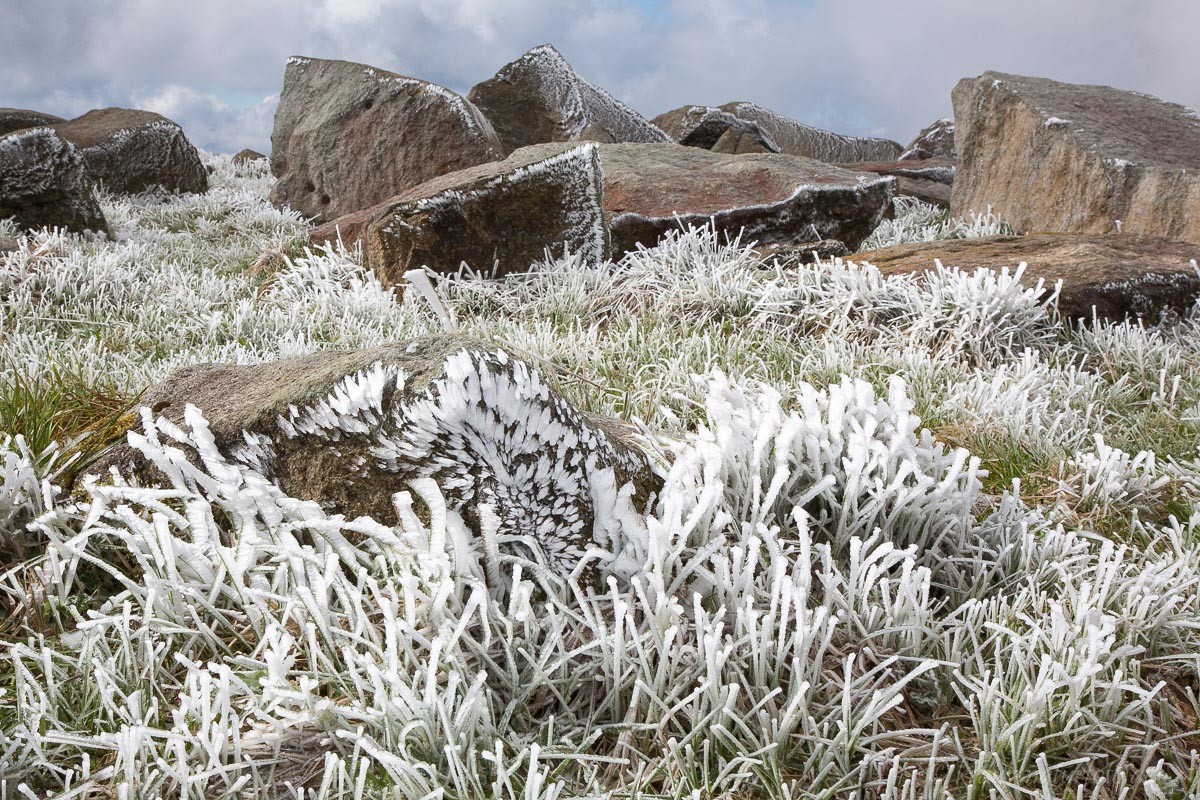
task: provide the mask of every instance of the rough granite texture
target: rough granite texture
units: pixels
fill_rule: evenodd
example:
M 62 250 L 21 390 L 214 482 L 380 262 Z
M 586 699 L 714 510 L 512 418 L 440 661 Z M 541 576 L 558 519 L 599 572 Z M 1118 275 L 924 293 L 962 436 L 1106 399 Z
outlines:
M 293 57 L 288 60 L 272 133 L 271 167 L 278 180 L 271 199 L 278 206 L 289 206 L 320 223 L 372 206 L 435 177 L 502 158 L 501 148 L 491 125 L 474 105 L 445 87 L 364 65 L 341 61 Z
M 896 160 L 904 149 L 897 143 L 886 139 L 847 136 L 815 128 L 749 102 L 736 101 L 720 106 L 721 110 L 743 120 L 755 123 L 763 135 L 778 148 L 781 153 L 809 158 L 829 163 Z
M 499 70 L 494 77 L 473 87 L 467 96 L 491 121 L 507 155 L 520 147 L 541 143 L 586 140 L 601 142 L 668 142 L 670 138 L 638 113 L 605 91 L 580 77 L 561 54 L 551 45 L 542 45 L 531 50 Z
M 673 140 L 682 145 L 710 150 L 716 152 L 737 154 L 750 153 L 778 153 L 780 149 L 760 128 L 756 122 L 742 119 L 727 111 L 712 107 L 691 105 L 672 110 L 654 118 L 653 123 L 667 133 Z
M 924 160 L 938 158 L 955 159 L 957 154 L 954 141 L 955 133 L 955 125 L 952 119 L 946 118 L 941 118 L 922 130 L 899 157 L 898 160 Z
M 796 244 L 834 238 L 854 250 L 889 211 L 895 179 L 854 171 L 800 157 L 778 154 L 729 155 L 670 144 L 599 145 L 604 175 L 604 207 L 608 216 L 614 256 L 636 249 L 638 245 L 653 246 L 667 231 L 689 225 L 714 224 L 720 234 L 765 244 Z
M 983 76 L 961 80 L 953 91 L 959 166 L 954 187 L 952 210 L 957 216 L 989 207 L 1017 230 L 1093 233 L 1123 232 L 1200 243 L 1200 117 L 1193 110 L 1146 95 L 1102 86 L 1077 85 L 987 71 Z
M 103 184 L 107 190 L 118 193 L 137 193 L 156 187 L 178 192 L 204 193 L 208 187 L 207 172 L 195 147 L 189 142 L 179 125 L 161 115 L 148 111 L 114 108 L 92 110 L 78 118 L 52 126 L 63 138 L 72 142 L 79 150 L 93 179 Z
M 1057 280 L 1064 281 L 1057 306 L 1066 317 L 1091 320 L 1094 310 L 1099 319 L 1118 320 L 1137 316 L 1156 324 L 1164 311 L 1185 313 L 1200 295 L 1200 278 L 1196 266 L 1200 261 L 1200 246 L 1189 243 L 1123 235 L 1036 234 L 1027 236 L 1001 236 L 900 245 L 854 255 L 854 260 L 872 263 L 886 275 L 920 273 L 934 268 L 934 259 L 940 259 L 944 266 L 971 271 L 982 267 L 1015 269 L 1022 261 L 1028 265 L 1021 282 L 1029 287 L 1042 278 L 1049 292 Z
M 454 336 L 417 339 L 371 349 L 322 352 L 260 365 L 205 365 L 181 368 L 139 400 L 147 411 L 182 425 L 187 403 L 201 410 L 222 453 L 273 480 L 288 495 L 319 502 L 330 514 L 369 515 L 386 524 L 398 522 L 392 496 L 418 477 L 435 479 L 451 507 L 486 541 L 485 554 L 523 544 L 500 541 L 520 538 L 536 547 L 553 568 L 569 572 L 592 544 L 598 528 L 595 500 L 615 501 L 618 488 L 631 483 L 644 501 L 658 486 L 646 458 L 622 423 L 579 411 L 558 395 L 532 367 L 490 344 Z M 111 470 L 153 481 L 156 470 L 131 443 L 115 446 L 86 471 L 104 477 Z
M 0 108 L 0 135 L 28 128 L 50 125 L 65 121 L 61 118 L 53 115 L 31 110 L 9 108 Z
M 94 193 L 94 188 L 80 151 L 51 127 L 38 127 L 0 136 L 0 218 L 13 217 L 20 228 L 27 229 L 56 227 L 75 232 L 90 231 L 107 234 L 110 230 Z

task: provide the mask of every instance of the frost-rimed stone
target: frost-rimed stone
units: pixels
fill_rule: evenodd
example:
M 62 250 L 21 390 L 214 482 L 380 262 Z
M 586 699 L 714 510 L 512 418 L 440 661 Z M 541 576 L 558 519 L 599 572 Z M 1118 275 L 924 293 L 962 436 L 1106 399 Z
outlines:
M 899 156 L 898 160 L 925 160 L 935 158 L 945 158 L 952 159 L 956 158 L 956 152 L 954 140 L 955 134 L 955 125 L 952 119 L 946 118 L 941 118 L 922 130 L 903 153 Z
M 501 148 L 490 123 L 475 106 L 459 95 L 439 85 L 351 62 L 293 57 L 287 63 L 282 92 L 274 120 L 271 159 L 273 173 L 279 178 L 271 196 L 275 205 L 288 205 L 321 223 L 378 204 L 403 191 L 438 176 L 501 158 Z
M 62 118 L 41 112 L 23 109 L 7 108 L 0 108 L 0 135 L 2 135 L 27 128 L 44 126 L 62 122 Z
M 882 162 L 861 162 L 842 164 L 844 168 L 896 177 L 897 181 L 897 194 L 916 198 L 926 203 L 949 208 L 956 167 L 954 160 L 945 158 L 930 158 L 923 160 L 905 160 Z
M 725 104 L 719 109 L 740 119 L 755 123 L 762 134 L 775 144 L 779 152 L 831 163 L 896 160 L 904 149 L 898 143 L 880 138 L 846 136 L 812 127 L 752 103 L 739 101 Z
M 158 187 L 177 192 L 203 193 L 208 189 L 207 173 L 197 150 L 188 140 L 178 124 L 154 112 L 116 108 L 92 110 L 82 116 L 53 126 L 58 133 L 78 148 L 93 179 L 103 184 L 110 192 L 135 193 Z
M 20 228 L 57 227 L 76 232 L 87 230 L 108 233 L 108 226 L 93 191 L 93 185 L 79 150 L 51 128 L 42 127 L 23 130 L 0 137 L 0 219 L 13 217 Z
M 1075 85 L 1044 79 L 990 72 L 960 81 L 953 92 L 959 165 L 954 188 L 952 210 L 955 215 L 992 210 L 1017 230 L 1093 233 L 1124 232 L 1200 243 L 1200 117 L 1193 110 L 1146 95 L 1104 86 Z
M 780 148 L 760 128 L 756 122 L 742 119 L 720 108 L 692 105 L 679 108 L 660 115 L 652 120 L 654 124 L 663 130 L 679 144 L 724 153 L 759 153 L 780 152 Z
M 290 496 L 318 501 L 330 512 L 394 522 L 397 514 L 391 497 L 417 478 L 434 478 L 448 502 L 484 539 L 487 552 L 532 544 L 560 571 L 571 569 L 610 521 L 598 518 L 597 509 L 612 509 L 622 486 L 629 484 L 645 499 L 656 484 L 645 457 L 621 424 L 579 411 L 557 394 L 535 369 L 493 345 L 456 337 L 434 337 L 365 350 L 331 351 L 254 366 L 216 365 L 183 368 L 142 397 L 141 403 L 178 424 L 188 403 L 202 410 L 218 447 L 228 456 L 275 481 Z M 89 472 L 103 474 L 111 467 L 154 481 L 154 470 L 133 447 L 124 444 L 104 456 Z
M 491 121 L 507 153 L 524 146 L 549 142 L 588 140 L 602 142 L 668 142 L 671 138 L 641 115 L 602 89 L 583 79 L 554 47 L 542 44 L 499 70 L 494 77 L 473 87 L 467 96 Z

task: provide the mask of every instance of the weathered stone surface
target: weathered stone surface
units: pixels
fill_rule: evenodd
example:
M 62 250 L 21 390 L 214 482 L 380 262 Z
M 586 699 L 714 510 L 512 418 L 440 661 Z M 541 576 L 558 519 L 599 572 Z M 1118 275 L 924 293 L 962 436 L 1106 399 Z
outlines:
M 399 283 L 407 270 L 423 265 L 440 272 L 456 272 L 464 262 L 477 271 L 499 275 L 526 271 L 549 251 L 560 256 L 565 248 L 593 263 L 608 257 L 608 237 L 602 209 L 602 177 L 596 143 L 554 143 L 523 148 L 503 161 L 485 164 L 436 178 L 370 209 L 347 216 L 313 230 L 309 240 L 315 243 L 340 239 L 347 244 L 363 240 L 367 263 L 385 283 Z
M 953 92 L 959 165 L 954 188 L 952 210 L 957 216 L 990 208 L 1017 230 L 1101 233 L 1117 231 L 1200 243 L 1200 117 L 1192 110 L 1142 94 L 1105 87 L 1068 84 L 1050 80 L 990 72 L 960 81 Z
M 1046 291 L 1052 291 L 1056 281 L 1063 280 L 1058 309 L 1067 317 L 1091 320 L 1094 308 L 1099 319 L 1120 320 L 1128 316 L 1141 317 L 1154 324 L 1163 310 L 1185 312 L 1200 295 L 1200 277 L 1195 269 L 1200 260 L 1200 245 L 1134 236 L 1093 236 L 1070 234 L 1037 234 L 1028 236 L 1002 236 L 902 245 L 856 254 L 854 259 L 871 263 L 887 275 L 920 273 L 934 268 L 934 259 L 940 259 L 944 266 L 970 271 L 983 267 L 998 270 L 1028 264 L 1022 282 L 1031 287 L 1040 278 L 1045 280 Z
M 278 180 L 271 197 L 274 204 L 289 206 L 321 223 L 376 204 L 440 175 L 499 159 L 502 154 L 493 127 L 474 105 L 445 87 L 352 62 L 293 57 L 288 60 L 280 102 L 273 122 L 271 166 Z
M 651 121 L 679 144 L 718 152 L 735 154 L 780 152 L 780 148 L 763 133 L 756 122 L 740 119 L 731 113 L 718 108 L 694 105 L 681 107 L 658 116 Z
M 580 77 L 561 54 L 551 45 L 542 45 L 531 50 L 499 70 L 494 77 L 473 87 L 467 97 L 491 120 L 507 154 L 521 147 L 540 143 L 585 140 L 601 142 L 668 142 L 669 137 L 639 114 L 605 91 Z
M 898 143 L 886 139 L 846 136 L 826 131 L 807 125 L 751 103 L 738 101 L 719 106 L 721 110 L 743 120 L 755 123 L 763 136 L 775 145 L 781 153 L 809 158 L 829 163 L 893 160 L 897 159 L 903 149 Z
M 78 148 L 92 178 L 101 183 L 110 191 L 120 193 L 135 193 L 158 187 L 172 191 L 202 193 L 208 189 L 207 173 L 197 150 L 187 139 L 179 125 L 156 113 L 139 110 L 109 108 L 90 111 L 81 117 L 52 126 L 59 134 Z
M 902 161 L 907 160 L 924 160 L 938 158 L 945 158 L 952 159 L 956 158 L 955 139 L 955 125 L 952 119 L 946 118 L 941 118 L 922 130 L 898 159 Z
M 354 517 L 367 514 L 386 524 L 398 521 L 392 496 L 420 477 L 435 479 L 451 507 L 484 537 L 524 536 L 536 544 L 553 567 L 569 571 L 602 532 L 593 498 L 615 503 L 617 489 L 631 482 L 644 499 L 657 485 L 644 455 L 622 423 L 579 411 L 554 391 L 535 369 L 491 344 L 445 335 L 369 349 L 325 352 L 253 366 L 208 365 L 183 368 L 146 393 L 139 404 L 180 425 L 188 403 L 202 411 L 217 446 L 226 456 L 270 478 L 288 495 L 319 502 L 330 512 Z M 110 469 L 151 482 L 157 480 L 155 470 L 132 444 L 122 444 L 102 456 L 85 474 L 106 475 Z
M 62 122 L 62 118 L 41 112 L 23 109 L 7 108 L 0 108 L 0 135 L 2 135 L 27 128 L 44 126 Z
M 261 160 L 264 161 L 269 160 L 267 156 L 251 149 L 246 148 L 240 151 L 232 157 L 232 163 L 239 165 Z
M 896 194 L 914 197 L 924 202 L 943 207 L 949 207 L 956 168 L 955 162 L 951 159 L 941 158 L 933 158 L 924 160 L 904 160 L 889 162 L 864 162 L 843 164 L 844 168 L 884 175 L 889 175 L 897 178 Z
M 841 241 L 829 239 L 795 244 L 760 245 L 755 247 L 755 251 L 763 261 L 774 260 L 782 263 L 804 265 L 848 256 L 852 251 Z
M 108 233 L 108 226 L 93 191 L 93 186 L 79 150 L 52 128 L 40 127 L 20 131 L 0 137 L 0 218 L 14 217 L 19 228 L 57 227 L 76 232 L 88 230 L 99 233 Z
M 18 248 L 18 244 L 16 239 L 10 237 L 0 236 L 0 255 L 16 251 Z
M 608 215 L 614 256 L 633 250 L 639 245 L 652 246 L 668 231 L 684 226 L 712 223 L 720 233 L 764 244 L 796 244 L 822 239 L 837 239 L 853 249 L 874 229 L 889 209 L 895 179 L 850 170 L 804 158 L 778 154 L 727 155 L 678 145 L 624 144 L 599 146 L 604 176 L 604 207 Z

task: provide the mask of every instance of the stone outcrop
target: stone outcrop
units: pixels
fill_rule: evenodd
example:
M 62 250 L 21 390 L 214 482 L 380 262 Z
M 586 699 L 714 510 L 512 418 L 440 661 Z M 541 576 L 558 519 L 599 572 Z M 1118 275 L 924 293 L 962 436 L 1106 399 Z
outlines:
M 864 162 L 843 164 L 844 168 L 896 177 L 897 181 L 896 195 L 910 196 L 930 204 L 948 208 L 951 202 L 952 188 L 957 167 L 953 160 L 942 158 L 931 158 L 924 160 L 904 160 L 889 162 Z
M 347 244 L 362 240 L 367 263 L 385 283 L 398 284 L 409 269 L 425 266 L 440 272 L 456 272 L 464 262 L 478 272 L 497 275 L 525 271 L 544 258 L 548 249 L 554 256 L 570 251 L 595 264 L 608 256 L 608 237 L 602 209 L 602 177 L 596 143 L 554 143 L 523 148 L 500 162 L 489 163 L 436 178 L 376 206 L 314 229 L 309 240 L 315 243 L 340 238 Z
M 954 140 L 955 134 L 955 125 L 952 119 L 946 118 L 941 118 L 922 130 L 899 157 L 898 160 L 923 160 L 940 158 L 955 159 L 957 153 Z
M 251 149 L 246 148 L 240 151 L 232 157 L 232 163 L 241 165 L 257 161 L 265 161 L 269 160 L 267 156 Z
M 608 216 L 614 256 L 645 246 L 652 246 L 668 232 L 681 226 L 712 224 L 719 233 L 766 245 L 802 243 L 833 238 L 853 249 L 871 233 L 889 209 L 895 179 L 846 169 L 804 158 L 778 154 L 729 155 L 673 145 L 624 144 L 599 146 L 604 176 L 604 207 Z
M 287 495 L 319 502 L 329 512 L 354 517 L 367 514 L 384 523 L 398 522 L 392 497 L 418 478 L 435 479 L 449 503 L 493 549 L 509 549 L 496 539 L 524 536 L 557 571 L 568 572 L 604 533 L 605 520 L 597 518 L 596 499 L 614 504 L 619 487 L 632 483 L 643 503 L 659 484 L 629 430 L 622 423 L 582 412 L 563 399 L 531 366 L 494 345 L 446 335 L 369 349 L 325 352 L 259 365 L 208 365 L 182 368 L 145 394 L 139 404 L 180 425 L 188 404 L 202 411 L 218 448 L 229 458 L 272 479 Z M 156 470 L 134 446 L 118 445 L 89 467 L 86 474 L 107 475 L 110 469 L 153 483 Z
M 93 185 L 79 150 L 49 126 L 19 131 L 0 137 L 0 218 L 13 217 L 20 228 L 56 227 L 75 232 L 89 231 L 107 234 L 108 226 L 94 193 Z
M 60 136 L 74 144 L 79 151 L 93 180 L 103 184 L 108 191 L 119 193 L 136 193 L 156 188 L 177 192 L 203 193 L 208 189 L 207 172 L 196 149 L 187 139 L 179 125 L 156 113 L 139 110 L 108 108 L 91 111 L 78 118 L 52 126 Z
M 1196 273 L 1200 257 L 1200 246 L 1189 243 L 1130 236 L 1095 236 L 1068 234 L 1037 234 L 1028 236 L 1002 236 L 901 245 L 856 254 L 853 260 L 871 263 L 887 275 L 920 273 L 934 268 L 934 259 L 940 259 L 944 266 L 970 271 L 984 267 L 997 270 L 1028 264 L 1022 282 L 1031 287 L 1039 278 L 1044 280 L 1048 292 L 1058 280 L 1063 282 L 1057 307 L 1066 318 L 1091 319 L 1094 311 L 1099 319 L 1118 320 L 1137 316 L 1156 324 L 1164 311 L 1186 312 L 1200 294 L 1200 274 Z
M 338 61 L 293 57 L 288 59 L 283 88 L 273 124 L 271 167 L 278 180 L 272 194 L 273 203 L 289 206 L 320 223 L 378 204 L 410 188 L 441 175 L 499 159 L 503 153 L 490 123 L 473 104 L 445 87 L 360 64 Z
M 50 125 L 64 121 L 61 117 L 30 110 L 10 108 L 0 108 L 0 136 L 22 129 Z
M 671 140 L 664 132 L 607 92 L 580 77 L 562 55 L 551 45 L 542 45 L 531 50 L 499 70 L 494 77 L 473 87 L 467 96 L 491 121 L 506 153 L 525 146 L 541 143 L 586 140 L 601 142 L 666 142 Z
M 873 161 L 888 161 L 897 159 L 903 149 L 898 143 L 885 139 L 847 136 L 815 128 L 749 102 L 730 102 L 719 109 L 745 121 L 754 123 L 765 138 L 775 145 L 779 152 L 813 159 L 829 163 Z
M 954 188 L 952 210 L 957 216 L 990 208 L 1016 230 L 1091 233 L 1123 232 L 1200 243 L 1200 117 L 1192 110 L 1142 94 L 1105 87 L 1068 84 L 1050 80 L 990 72 L 960 81 L 953 92 L 959 165 Z
M 747 153 L 780 153 L 779 147 L 764 134 L 756 122 L 742 119 L 720 108 L 692 105 L 679 108 L 655 117 L 652 122 L 670 136 L 673 140 L 682 145 L 710 150 L 714 152 L 738 154 Z

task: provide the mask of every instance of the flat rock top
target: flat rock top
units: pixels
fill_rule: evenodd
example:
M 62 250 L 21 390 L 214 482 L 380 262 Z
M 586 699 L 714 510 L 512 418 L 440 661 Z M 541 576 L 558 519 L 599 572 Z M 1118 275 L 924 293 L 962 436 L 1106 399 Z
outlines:
M 1189 169 L 1200 168 L 1200 116 L 1194 110 L 1144 94 L 1104 86 L 1069 84 L 1048 79 L 1021 76 L 989 71 L 978 78 L 966 79 L 961 83 L 991 83 L 994 89 L 1015 95 L 1024 100 L 1047 120 L 1052 120 L 1054 129 L 1067 130 L 1084 146 L 1109 159 L 1117 159 L 1139 165 Z
M 612 214 L 631 212 L 650 217 L 668 216 L 684 208 L 690 213 L 710 214 L 735 208 L 784 202 L 803 188 L 855 188 L 890 179 L 872 174 L 852 171 L 806 158 L 779 154 L 730 155 L 672 144 L 600 144 L 600 154 L 605 176 L 605 209 Z
M 79 118 L 54 125 L 55 130 L 78 147 L 85 148 L 97 146 L 106 142 L 116 133 L 122 130 L 135 129 L 161 123 L 179 128 L 174 122 L 156 113 L 142 110 L 115 108 L 91 110 Z

